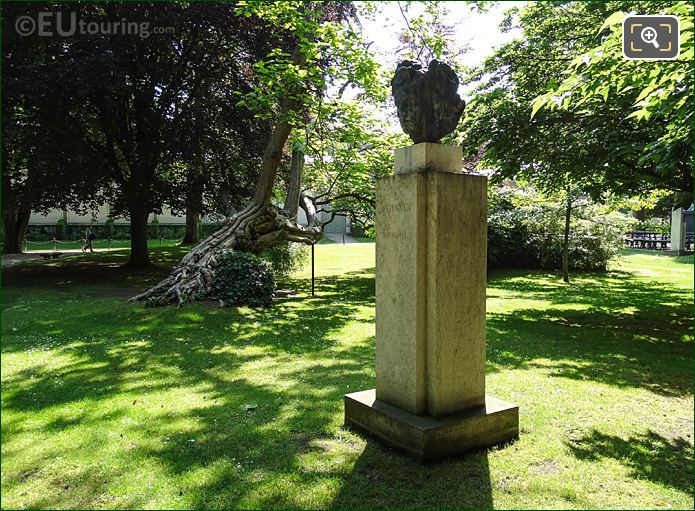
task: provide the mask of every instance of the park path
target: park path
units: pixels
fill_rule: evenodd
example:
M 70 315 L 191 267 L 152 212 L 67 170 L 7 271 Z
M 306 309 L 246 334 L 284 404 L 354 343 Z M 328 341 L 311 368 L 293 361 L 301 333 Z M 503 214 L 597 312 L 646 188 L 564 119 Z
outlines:
M 40 259 L 42 254 L 54 252 L 51 250 L 37 250 L 18 254 L 2 255 L 1 262 L 1 267 L 4 268 L 13 266 L 32 260 Z M 84 254 L 80 249 L 73 249 L 69 250 L 58 251 L 64 256 Z M 94 250 L 94 252 L 110 251 L 108 248 L 99 248 Z
M 4 268 L 13 266 L 32 260 L 40 259 L 42 253 L 50 253 L 54 250 L 37 250 L 20 254 L 2 255 L 1 262 L 1 267 Z M 361 244 L 351 236 L 347 234 L 344 235 L 339 233 L 327 233 L 324 235 L 339 244 Z M 80 249 L 60 250 L 59 252 L 64 256 L 84 254 Z M 96 248 L 93 252 L 99 252 L 108 251 L 111 249 L 105 248 Z
M 347 234 L 344 235 L 339 233 L 325 233 L 325 237 L 329 238 L 339 244 L 358 244 L 360 243 L 351 236 Z M 344 243 L 343 241 L 344 238 Z

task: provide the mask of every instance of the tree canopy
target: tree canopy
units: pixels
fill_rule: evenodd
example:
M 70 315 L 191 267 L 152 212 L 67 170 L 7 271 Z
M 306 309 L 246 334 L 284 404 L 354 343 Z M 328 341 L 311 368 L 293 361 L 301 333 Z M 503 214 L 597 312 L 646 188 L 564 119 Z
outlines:
M 664 136 L 663 124 L 641 122 L 630 114 L 635 103 L 644 99 L 637 87 L 629 88 L 627 82 L 610 94 L 606 87 L 599 88 L 598 83 L 620 84 L 619 77 L 613 76 L 606 65 L 592 83 L 595 88 L 590 98 L 578 105 L 572 101 L 572 95 L 565 94 L 560 104 L 563 108 L 539 108 L 558 96 L 554 93 L 561 85 L 568 90 L 578 83 L 566 74 L 585 60 L 584 55 L 595 51 L 603 39 L 601 27 L 617 11 L 651 6 L 626 2 L 585 3 L 581 2 L 557 2 L 552 5 L 537 2 L 509 12 L 504 24 L 507 30 L 516 25 L 522 30 L 522 37 L 504 45 L 479 68 L 469 74 L 469 83 L 476 84 L 475 95 L 469 105 L 459 138 L 470 154 L 482 150 L 481 164 L 497 169 L 497 179 L 522 175 L 534 180 L 539 187 L 554 190 L 577 187 L 598 198 L 608 193 L 619 195 L 641 195 L 656 189 L 692 192 L 692 163 L 679 159 L 679 165 L 659 166 L 644 154 L 652 154 Z M 684 71 L 689 64 L 680 59 L 669 66 Z M 624 66 L 620 59 L 606 57 L 603 62 L 621 62 L 615 66 Z M 650 70 L 651 63 L 631 64 Z

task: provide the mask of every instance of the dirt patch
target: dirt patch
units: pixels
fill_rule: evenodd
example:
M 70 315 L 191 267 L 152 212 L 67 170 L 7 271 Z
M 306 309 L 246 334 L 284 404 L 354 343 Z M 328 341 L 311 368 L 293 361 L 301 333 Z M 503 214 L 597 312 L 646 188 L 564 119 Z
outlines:
M 536 474 L 547 476 L 553 476 L 559 474 L 562 469 L 554 460 L 546 460 L 542 462 L 533 466 L 532 469 Z

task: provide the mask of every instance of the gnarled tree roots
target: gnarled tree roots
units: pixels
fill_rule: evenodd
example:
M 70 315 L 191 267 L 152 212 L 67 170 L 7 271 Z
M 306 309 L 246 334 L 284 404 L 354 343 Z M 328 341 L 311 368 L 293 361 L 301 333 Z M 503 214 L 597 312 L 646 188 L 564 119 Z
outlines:
M 169 276 L 147 291 L 131 298 L 131 301 L 144 301 L 147 306 L 160 306 L 174 303 L 178 305 L 208 296 L 211 289 L 215 269 L 224 255 L 234 250 L 257 253 L 284 240 L 311 245 L 322 238 L 323 234 L 321 227 L 303 227 L 287 216 L 284 211 L 271 205 L 262 205 L 252 204 L 238 213 L 228 218 L 222 227 L 184 256 L 178 266 L 174 268 Z

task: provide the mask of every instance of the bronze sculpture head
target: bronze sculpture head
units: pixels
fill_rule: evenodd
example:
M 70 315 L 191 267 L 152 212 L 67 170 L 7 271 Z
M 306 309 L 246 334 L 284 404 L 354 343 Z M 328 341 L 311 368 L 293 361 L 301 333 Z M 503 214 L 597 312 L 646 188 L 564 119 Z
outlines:
M 398 64 L 391 85 L 401 127 L 414 143 L 429 142 L 439 143 L 441 138 L 452 132 L 456 127 L 465 107 L 465 102 L 459 96 L 457 92 L 459 80 L 452 68 L 448 65 L 435 59 L 430 62 L 426 71 L 418 64 L 407 60 Z

